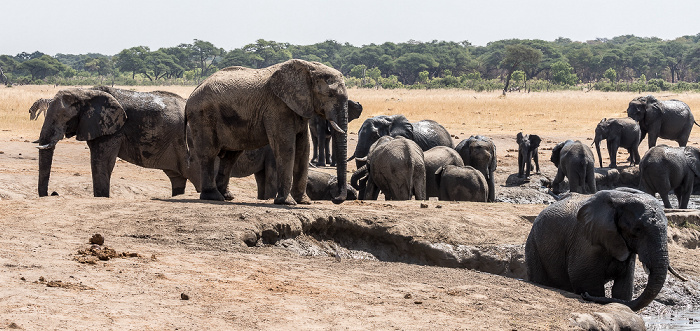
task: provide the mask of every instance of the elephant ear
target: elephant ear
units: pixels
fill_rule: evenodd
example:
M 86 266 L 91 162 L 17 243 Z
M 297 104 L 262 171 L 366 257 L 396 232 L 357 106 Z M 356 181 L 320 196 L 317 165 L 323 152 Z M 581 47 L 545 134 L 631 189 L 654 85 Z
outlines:
M 550 159 L 553 164 L 558 168 L 559 166 L 561 150 L 565 144 L 565 142 L 564 142 L 557 144 L 552 150 L 552 154 Z
M 112 135 L 122 128 L 127 119 L 126 112 L 118 101 L 111 95 L 102 91 L 91 90 L 85 91 L 85 95 L 81 101 L 76 139 L 82 141 L 89 141 L 105 135 Z
M 690 169 L 696 177 L 700 177 L 700 150 L 691 146 L 684 147 L 684 154 L 686 158 L 687 164 Z
M 348 122 L 350 122 L 360 117 L 363 110 L 363 108 L 361 104 L 352 100 L 348 100 Z
M 539 147 L 539 146 L 541 142 L 541 138 L 537 135 L 529 135 L 530 145 L 530 149 L 533 150 Z
M 401 115 L 394 115 L 392 119 L 391 123 L 389 127 L 389 135 L 393 137 L 400 136 L 404 137 L 410 140 L 414 140 L 414 130 L 413 126 L 405 116 Z
M 583 228 L 583 235 L 592 245 L 602 247 L 612 256 L 619 261 L 625 261 L 629 257 L 631 253 L 624 239 L 618 230 L 618 213 L 617 209 L 623 209 L 625 202 L 610 191 L 602 191 L 597 193 L 590 198 L 582 205 L 577 214 L 577 219 Z
M 282 64 L 272 75 L 269 82 L 272 92 L 286 104 L 290 109 L 303 118 L 310 118 L 314 113 L 312 94 L 312 80 L 309 65 L 299 60 L 291 60 Z

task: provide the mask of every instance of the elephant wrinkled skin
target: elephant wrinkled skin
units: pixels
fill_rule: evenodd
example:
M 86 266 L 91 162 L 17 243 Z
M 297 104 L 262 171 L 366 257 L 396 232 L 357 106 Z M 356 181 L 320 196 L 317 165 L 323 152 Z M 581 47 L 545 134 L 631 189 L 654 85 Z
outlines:
M 200 186 L 199 175 L 199 163 L 189 155 L 186 142 L 186 125 L 184 119 L 185 100 L 176 94 L 158 91 L 154 92 L 136 92 L 107 87 L 97 87 L 88 89 L 79 88 L 59 91 L 49 105 L 39 138 L 39 177 L 38 190 L 39 196 L 48 196 L 48 186 L 55 144 L 64 137 L 76 136 L 76 140 L 87 141 L 90 152 L 94 197 L 109 197 L 110 179 L 117 157 L 136 165 L 148 168 L 162 169 L 171 180 L 173 196 L 184 193 L 187 179 L 190 179 L 199 191 Z
M 424 152 L 424 162 L 426 170 L 426 198 L 435 197 L 439 197 L 439 189 L 437 183 L 437 179 L 436 172 L 444 166 L 449 165 L 463 166 L 464 164 L 459 154 L 452 148 L 445 146 L 436 146 Z
M 439 200 L 448 201 L 464 201 L 487 202 L 488 198 L 488 185 L 486 180 L 482 173 L 476 169 L 470 166 L 465 166 L 445 165 L 435 172 L 436 181 L 439 191 Z
M 465 165 L 471 166 L 482 172 L 488 183 L 488 202 L 495 202 L 495 181 L 494 174 L 497 164 L 496 146 L 490 138 L 478 135 L 461 141 L 455 148 L 462 158 Z
M 572 192 L 592 194 L 596 192 L 595 171 L 593 154 L 589 147 L 584 145 L 579 141 L 568 140 L 558 144 L 553 148 L 552 153 L 551 160 L 558 169 L 556 176 L 551 185 L 552 190 L 555 194 L 559 193 L 559 186 L 565 177 L 568 178 L 570 190 Z
M 672 208 L 668 196 L 669 192 L 673 190 L 678 199 L 680 209 L 687 209 L 688 203 L 693 190 L 695 178 L 700 177 L 700 149 L 690 146 L 676 148 L 665 145 L 659 145 L 649 149 L 642 159 L 639 166 L 640 174 L 640 189 L 652 195 L 658 192 L 666 208 Z
M 679 146 L 686 147 L 693 125 L 698 125 L 694 120 L 693 114 L 687 104 L 678 100 L 659 101 L 654 97 L 650 95 L 642 97 L 637 97 L 630 102 L 627 111 L 628 116 L 635 120 L 639 123 L 641 132 L 641 142 L 648 133 L 649 137 L 648 144 L 649 148 L 655 146 L 658 138 L 673 140 L 678 142 Z
M 600 142 L 607 139 L 607 145 L 610 161 L 609 168 L 616 168 L 617 149 L 621 147 L 627 149 L 630 154 L 628 159 L 631 165 L 639 164 L 640 160 L 640 156 L 638 149 L 641 139 L 641 130 L 638 122 L 629 117 L 626 118 L 612 118 L 608 119 L 604 118 L 600 121 L 595 130 L 595 135 L 594 142 L 601 169 L 603 167 L 602 162 L 602 158 L 600 150 Z

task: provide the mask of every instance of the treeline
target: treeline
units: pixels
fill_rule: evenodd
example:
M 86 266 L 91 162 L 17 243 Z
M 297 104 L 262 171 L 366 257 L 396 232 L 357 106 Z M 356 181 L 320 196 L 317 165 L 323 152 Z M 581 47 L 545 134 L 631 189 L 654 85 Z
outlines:
M 592 89 L 612 91 L 700 90 L 700 34 L 668 40 L 638 37 L 631 35 L 580 42 L 561 37 L 553 41 L 511 39 L 492 42 L 485 46 L 475 46 L 466 41 L 458 42 L 439 41 L 372 44 L 359 47 L 330 40 L 311 45 L 295 45 L 260 39 L 244 47 L 227 51 L 206 41 L 196 40 L 192 43 L 154 50 L 141 46 L 125 49 L 115 55 L 89 54 L 78 55 L 64 54 L 49 55 L 39 52 L 0 56 L 0 66 L 7 84 L 41 84 L 84 85 L 107 84 L 130 85 L 196 84 L 220 68 L 237 65 L 253 68 L 261 68 L 293 58 L 322 62 L 339 70 L 346 76 L 348 86 L 394 88 L 463 88 L 477 90 L 521 90 Z

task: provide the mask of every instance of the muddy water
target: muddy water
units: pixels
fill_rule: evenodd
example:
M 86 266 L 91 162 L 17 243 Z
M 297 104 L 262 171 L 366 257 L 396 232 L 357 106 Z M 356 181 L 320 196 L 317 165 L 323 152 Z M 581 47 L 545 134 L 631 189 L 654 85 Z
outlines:
M 649 330 L 700 330 L 700 310 L 689 311 L 653 316 L 643 316 L 648 331 Z

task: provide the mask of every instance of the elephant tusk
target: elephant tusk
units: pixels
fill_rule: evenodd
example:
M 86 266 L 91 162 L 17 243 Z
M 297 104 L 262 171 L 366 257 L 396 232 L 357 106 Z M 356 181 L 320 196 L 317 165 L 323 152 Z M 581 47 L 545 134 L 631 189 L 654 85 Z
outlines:
M 345 134 L 345 131 L 340 128 L 335 122 L 331 120 L 330 123 L 333 128 L 333 129 L 342 134 Z
M 47 143 L 49 144 L 41 145 L 37 146 L 38 149 L 42 150 L 53 149 L 55 147 L 56 143 Z
M 365 162 L 367 161 L 367 157 L 356 157 L 355 159 L 356 161 Z

